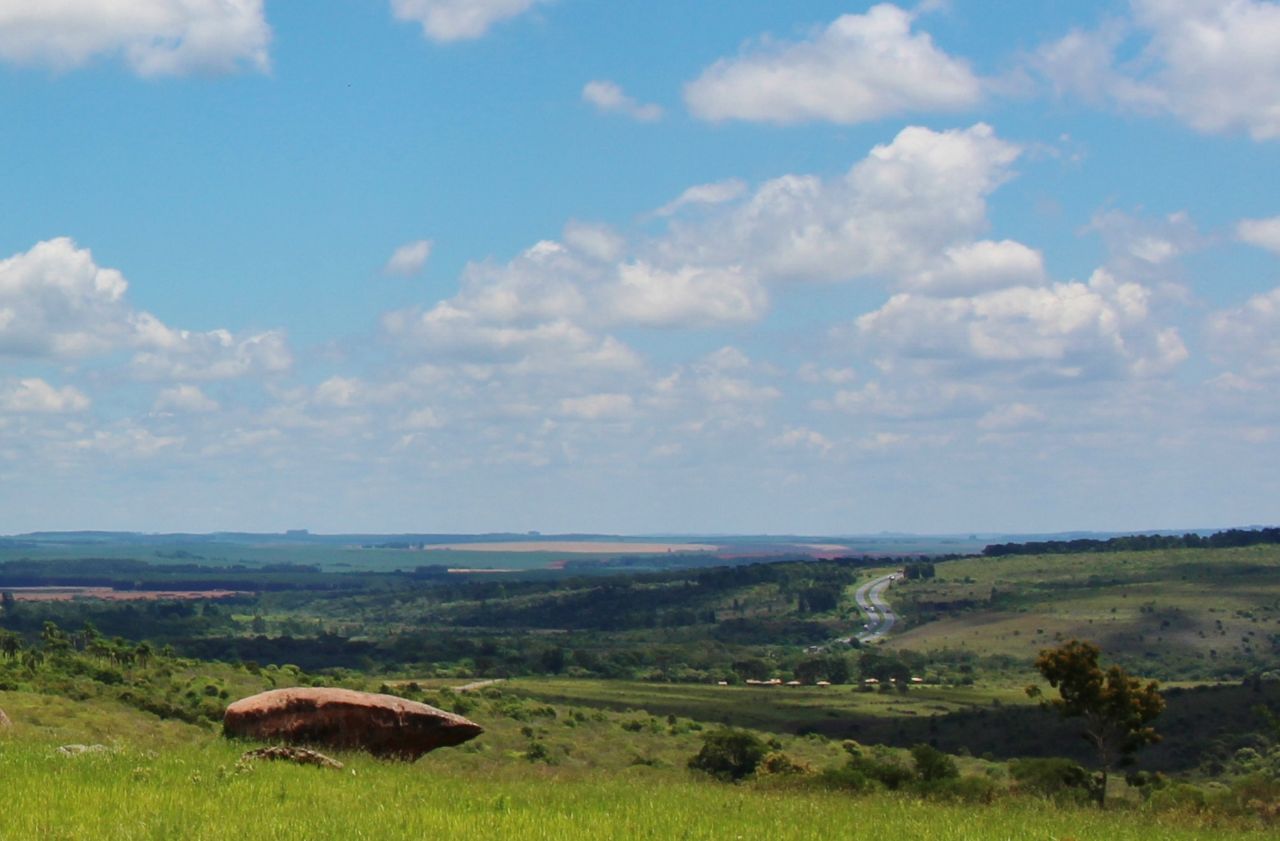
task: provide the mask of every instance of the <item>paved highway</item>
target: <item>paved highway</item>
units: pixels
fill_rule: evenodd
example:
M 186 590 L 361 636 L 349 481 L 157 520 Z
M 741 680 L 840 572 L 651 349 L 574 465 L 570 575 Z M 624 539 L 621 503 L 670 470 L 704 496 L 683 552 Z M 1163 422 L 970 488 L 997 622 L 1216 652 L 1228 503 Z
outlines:
M 866 628 L 857 635 L 857 639 L 864 643 L 876 641 L 887 635 L 896 621 L 896 617 L 889 606 L 883 599 L 884 592 L 900 573 L 894 572 L 868 582 L 859 587 L 855 594 L 856 603 L 867 619 Z

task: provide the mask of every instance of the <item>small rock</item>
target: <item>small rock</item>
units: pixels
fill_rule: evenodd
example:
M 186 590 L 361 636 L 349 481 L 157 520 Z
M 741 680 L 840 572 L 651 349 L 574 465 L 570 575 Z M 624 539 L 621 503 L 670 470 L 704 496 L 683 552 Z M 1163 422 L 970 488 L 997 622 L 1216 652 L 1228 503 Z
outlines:
M 90 753 L 102 753 L 111 750 L 107 746 L 99 744 L 86 745 L 82 744 L 71 744 L 62 746 L 56 750 L 60 755 L 67 756 L 75 756 Z
M 241 761 L 247 761 L 259 759 L 285 761 L 307 765 L 314 765 L 327 768 L 340 769 L 344 767 L 343 763 L 316 751 L 304 748 L 273 746 L 247 751 L 241 757 Z

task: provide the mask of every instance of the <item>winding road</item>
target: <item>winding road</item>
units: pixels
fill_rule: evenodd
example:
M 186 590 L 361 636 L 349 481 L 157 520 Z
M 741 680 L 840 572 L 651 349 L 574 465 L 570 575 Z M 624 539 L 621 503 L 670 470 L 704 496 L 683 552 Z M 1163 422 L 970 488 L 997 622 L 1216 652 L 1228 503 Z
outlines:
M 892 610 L 882 597 L 884 592 L 901 573 L 893 572 L 861 585 L 855 593 L 855 601 L 867 620 L 866 628 L 856 636 L 858 641 L 864 643 L 880 640 L 889 633 L 896 621 L 896 617 Z

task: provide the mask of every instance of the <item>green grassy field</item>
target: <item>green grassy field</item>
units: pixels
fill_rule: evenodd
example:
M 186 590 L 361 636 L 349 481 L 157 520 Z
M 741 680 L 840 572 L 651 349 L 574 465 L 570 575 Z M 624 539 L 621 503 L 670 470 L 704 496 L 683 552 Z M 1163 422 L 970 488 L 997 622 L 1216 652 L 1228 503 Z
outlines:
M 1231 821 L 1183 810 L 1164 812 L 1061 807 L 1035 799 L 1013 799 L 992 805 L 945 803 L 889 793 L 859 796 L 798 786 L 767 778 L 738 785 L 719 783 L 679 767 L 627 764 L 608 768 L 533 765 L 498 748 L 439 750 L 415 765 L 382 762 L 356 754 L 337 754 L 347 766 L 341 770 L 237 762 L 244 747 L 199 730 L 152 732 L 136 713 L 97 708 L 91 713 L 127 735 L 106 752 L 64 756 L 56 750 L 62 739 L 80 736 L 89 741 L 101 731 L 76 716 L 61 723 L 56 740 L 34 735 L 22 724 L 0 738 L 0 779 L 4 779 L 4 813 L 0 834 L 3 839 L 338 839 L 714 839 L 759 837 L 797 839 L 883 835 L 942 841 L 1039 838 L 1111 841 L 1273 837 L 1266 828 L 1244 820 Z M 617 749 L 607 740 L 596 743 L 601 750 Z M 51 718 L 70 711 L 51 708 Z

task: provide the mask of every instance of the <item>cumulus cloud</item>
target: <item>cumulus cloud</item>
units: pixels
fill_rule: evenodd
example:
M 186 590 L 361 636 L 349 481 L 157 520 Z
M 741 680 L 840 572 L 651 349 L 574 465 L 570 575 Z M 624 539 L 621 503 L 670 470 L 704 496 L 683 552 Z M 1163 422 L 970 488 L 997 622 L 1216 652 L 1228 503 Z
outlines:
M 1171 115 L 1204 133 L 1245 133 L 1258 141 L 1280 139 L 1280 23 L 1280 3 L 1265 0 L 1131 0 L 1131 19 L 1091 31 L 1077 30 L 1040 49 L 1037 58 L 1039 68 L 1060 92 L 1095 101 L 1108 101 L 1123 109 Z M 1137 56 L 1128 61 L 1118 58 L 1130 45 Z
M 576 222 L 567 225 L 560 241 L 540 241 L 506 262 L 484 261 L 467 266 L 458 293 L 429 307 L 399 310 L 384 315 L 382 328 L 395 345 L 413 356 L 428 353 L 471 363 L 526 366 L 545 371 L 559 361 L 560 367 L 639 369 L 639 355 L 605 331 L 638 327 L 702 329 L 756 323 L 768 315 L 770 284 L 792 280 L 845 281 L 873 275 L 947 296 L 1042 280 L 1040 254 L 1013 241 L 973 241 L 974 235 L 987 227 L 986 197 L 1008 178 L 1019 148 L 998 138 L 989 126 L 979 124 L 966 129 L 937 132 L 915 126 L 902 130 L 891 143 L 876 147 L 845 174 L 828 179 L 807 175 L 787 175 L 767 181 L 753 191 L 737 181 L 691 187 L 672 205 L 705 204 L 708 211 L 691 218 L 672 216 L 663 231 L 649 238 L 628 240 L 607 227 Z M 733 394 L 731 382 L 716 394 Z
M 1261 219 L 1246 219 L 1239 222 L 1236 227 L 1236 236 L 1240 241 L 1275 252 L 1280 254 L 1280 216 Z
M 420 23 L 426 38 L 439 42 L 475 39 L 485 35 L 495 24 L 527 12 L 543 0 L 390 0 L 393 13 L 398 20 Z
M 820 432 L 804 427 L 787 427 L 783 433 L 775 437 L 772 442 L 775 446 L 786 449 L 808 448 L 825 453 L 832 449 L 832 442 Z
M 1128 214 L 1115 209 L 1094 214 L 1086 230 L 1098 232 L 1109 252 L 1109 265 L 1129 275 L 1161 276 L 1167 273 L 1168 264 L 1198 247 L 1202 240 L 1189 215 L 1184 212 L 1177 212 L 1160 217 L 1150 218 Z
M 89 250 L 77 248 L 70 239 L 60 238 L 39 243 L 28 251 L 0 261 L 0 354 L 40 357 L 69 358 L 103 351 L 128 342 L 137 332 L 136 316 L 123 302 L 128 285 L 120 271 L 96 266 Z
M 6 387 L 0 385 L 0 409 L 12 412 L 35 413 L 64 413 L 85 411 L 90 405 L 90 399 L 76 388 L 69 386 L 58 388 L 39 378 L 26 378 L 10 384 Z
M 962 110 L 975 104 L 982 98 L 982 84 L 965 63 L 937 48 L 928 34 L 911 30 L 916 15 L 891 4 L 880 4 L 863 14 L 844 14 L 807 40 L 793 43 L 764 40 L 731 59 L 721 59 L 685 87 L 685 100 L 691 112 L 699 118 L 716 121 L 732 119 L 785 123 L 821 120 L 849 125 L 907 113 Z
M 559 405 L 560 412 L 569 417 L 586 420 L 619 419 L 631 415 L 634 407 L 634 400 L 631 395 L 618 393 L 603 393 L 562 399 Z
M 195 386 L 187 384 L 181 384 L 161 390 L 154 404 L 153 410 L 157 412 L 200 413 L 207 413 L 216 411 L 220 408 L 218 402 L 207 396 L 202 390 Z
M 1012 175 L 1010 169 L 1021 149 L 997 137 L 992 127 L 980 123 L 967 129 L 939 132 L 916 126 L 904 128 L 890 144 L 879 145 L 840 178 L 789 174 L 764 182 L 751 195 L 708 218 L 690 223 L 675 222 L 660 248 L 670 261 L 695 265 L 745 265 L 767 280 L 793 279 L 835 281 L 880 274 L 899 275 L 928 268 L 945 248 L 967 241 L 987 226 L 986 197 Z
M 976 424 L 982 429 L 990 431 L 1009 431 L 1040 423 L 1046 420 L 1046 416 L 1040 409 L 1025 403 L 1015 402 L 994 407 L 983 415 Z
M 1017 286 L 967 297 L 935 298 L 906 293 L 893 296 L 883 307 L 856 320 L 857 332 L 877 351 L 929 363 L 940 370 L 1007 369 L 1027 377 L 1066 380 L 1122 376 L 1143 376 L 1167 372 L 1187 358 L 1187 352 L 1176 329 L 1151 324 L 1150 291 L 1140 284 L 1119 281 L 1104 269 L 1098 269 L 1087 283 L 1071 282 L 1038 287 Z
M 761 318 L 767 309 L 768 298 L 759 280 L 739 267 L 709 268 L 687 266 L 674 270 L 662 270 L 641 261 L 619 266 L 617 281 L 607 299 L 607 311 L 617 323 L 651 326 L 698 326 L 753 322 Z
M 72 360 L 132 350 L 134 370 L 143 377 L 182 380 L 227 378 L 286 370 L 292 363 L 283 335 L 275 331 L 239 337 L 226 330 L 199 332 L 171 328 L 147 312 L 134 309 L 126 299 L 128 283 L 118 270 L 98 266 L 89 250 L 81 248 L 67 237 L 40 242 L 27 251 L 0 261 L 0 354 L 35 359 Z
M 663 115 L 663 110 L 660 106 L 650 103 L 641 103 L 625 93 L 621 87 L 612 81 L 604 80 L 594 80 L 587 83 L 582 90 L 582 99 L 602 112 L 622 114 L 638 121 L 649 122 L 659 120 Z
M 423 239 L 407 243 L 398 247 L 394 252 L 384 267 L 384 273 L 389 275 L 410 276 L 418 273 L 424 268 L 433 248 L 433 242 L 427 239 Z
M 705 206 L 722 204 L 738 198 L 745 194 L 749 188 L 745 181 L 736 178 L 717 182 L 697 185 L 687 188 L 677 198 L 666 204 L 653 213 L 657 216 L 670 216 L 687 206 Z
M 983 240 L 947 248 L 935 263 L 905 278 L 903 285 L 913 291 L 931 295 L 965 295 L 1014 285 L 1039 285 L 1045 278 L 1043 258 L 1039 252 L 1015 241 L 1008 240 L 998 241 Z
M 1253 296 L 1241 306 L 1213 314 L 1208 321 L 1209 337 L 1219 358 L 1227 364 L 1235 366 L 1247 376 L 1265 378 L 1280 376 L 1280 286 L 1267 292 Z
M 264 17 L 262 0 L 59 0 L 36 2 L 0 2 L 0 60 L 25 65 L 39 65 L 62 71 L 79 67 L 100 56 L 119 57 L 136 73 L 143 76 L 177 75 L 198 72 L 222 73 L 244 68 L 267 71 L 271 30 Z
M 145 346 L 133 356 L 132 367 L 136 374 L 147 379 L 190 380 L 223 380 L 255 375 L 284 373 L 292 367 L 293 359 L 283 333 L 274 331 L 238 336 L 224 329 L 201 332 L 171 329 L 149 318 L 150 325 L 138 339 Z

